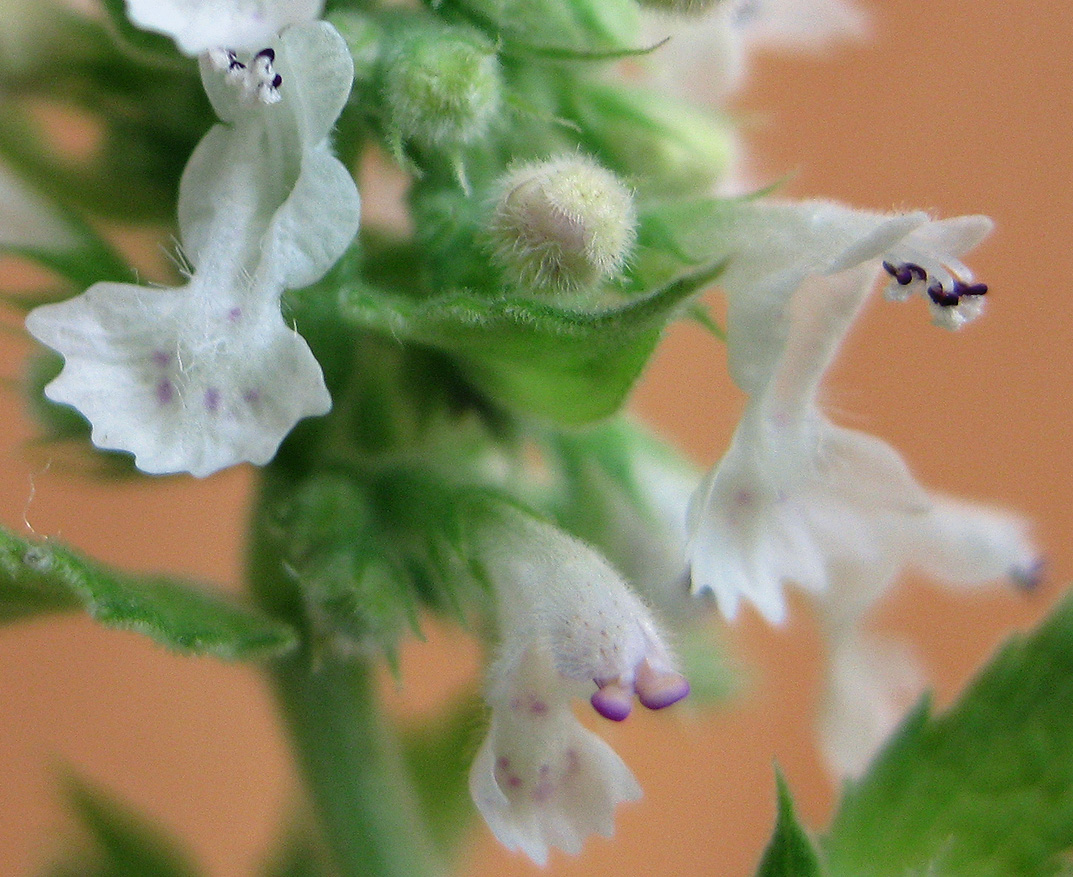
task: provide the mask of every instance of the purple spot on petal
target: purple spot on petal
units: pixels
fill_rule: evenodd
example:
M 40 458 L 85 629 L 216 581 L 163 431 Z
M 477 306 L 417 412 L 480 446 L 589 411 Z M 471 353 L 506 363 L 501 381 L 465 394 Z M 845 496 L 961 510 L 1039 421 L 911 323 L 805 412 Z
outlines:
M 529 710 L 532 715 L 537 716 L 543 716 L 547 714 L 549 710 L 548 704 L 542 700 L 535 698 L 531 698 L 529 702 Z
M 510 759 L 507 755 L 499 756 L 496 762 L 496 768 L 500 770 L 507 770 L 510 766 Z
M 512 774 L 507 777 L 506 782 L 507 787 L 513 789 L 519 789 L 523 784 L 522 779 L 517 775 Z
M 242 315 L 242 310 L 238 307 L 232 307 L 228 312 L 228 320 L 233 323 L 238 322 Z
M 155 365 L 161 368 L 166 368 L 171 362 L 171 355 L 162 350 L 160 350 L 153 352 L 151 359 Z
M 156 385 L 156 397 L 159 404 L 164 405 L 172 401 L 174 394 L 174 389 L 171 381 L 167 379 L 163 379 Z
M 204 399 L 204 406 L 207 411 L 214 413 L 218 411 L 220 403 L 220 391 L 216 388 L 210 388 L 205 392 Z
M 261 395 L 258 389 L 249 389 L 244 392 L 242 398 L 248 404 L 253 405 L 260 401 Z

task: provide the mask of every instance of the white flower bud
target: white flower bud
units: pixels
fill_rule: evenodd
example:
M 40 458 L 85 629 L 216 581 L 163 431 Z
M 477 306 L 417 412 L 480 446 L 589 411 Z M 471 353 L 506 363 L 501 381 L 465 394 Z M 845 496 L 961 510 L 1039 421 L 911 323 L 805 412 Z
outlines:
M 498 196 L 489 227 L 496 261 L 506 270 L 513 282 L 533 290 L 559 292 L 589 288 L 620 273 L 634 244 L 636 216 L 632 192 L 617 176 L 583 155 L 570 155 L 518 167 L 508 172 L 498 183 Z

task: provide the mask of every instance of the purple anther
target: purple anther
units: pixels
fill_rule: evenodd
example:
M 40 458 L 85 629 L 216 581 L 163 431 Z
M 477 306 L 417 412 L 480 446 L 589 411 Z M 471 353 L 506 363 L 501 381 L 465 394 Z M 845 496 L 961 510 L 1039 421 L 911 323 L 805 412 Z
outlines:
M 214 413 L 218 411 L 220 403 L 220 391 L 216 388 L 208 388 L 204 395 L 204 406 L 207 411 Z
M 617 722 L 625 720 L 629 715 L 632 709 L 633 691 L 618 681 L 614 681 L 600 687 L 598 691 L 593 694 L 590 700 L 593 707 L 602 717 Z
M 988 287 L 987 284 L 981 283 L 976 283 L 972 284 L 964 284 L 960 295 L 967 296 L 979 296 L 986 295 L 988 291 Z
M 644 660 L 638 669 L 635 682 L 638 699 L 644 707 L 653 710 L 663 709 L 685 698 L 690 692 L 689 683 L 683 675 L 674 671 L 658 671 L 652 668 L 648 662 Z
M 282 76 L 280 74 L 276 74 L 273 78 L 271 84 L 274 89 L 279 89 L 282 84 L 283 80 Z
M 895 265 L 885 260 L 882 264 L 885 271 L 901 285 L 908 285 L 912 280 L 912 275 L 907 266 L 903 265 Z
M 167 379 L 163 379 L 157 384 L 155 392 L 157 401 L 160 405 L 164 405 L 172 401 L 174 394 L 174 388 L 172 382 Z
M 1025 567 L 1015 567 L 1008 572 L 1009 577 L 1016 588 L 1024 593 L 1032 593 L 1037 590 L 1043 581 L 1047 566 L 1045 558 L 1040 557 Z
M 275 50 L 269 47 L 258 52 L 255 57 L 257 59 L 264 58 L 270 63 L 274 63 L 275 59 Z
M 241 308 L 236 306 L 231 308 L 228 312 L 227 316 L 229 321 L 233 323 L 238 322 L 242 316 L 242 312 Z
M 928 276 L 927 271 L 922 267 L 914 263 L 905 263 L 904 267 L 906 268 L 915 279 L 922 281 L 926 280 Z
M 171 362 L 171 356 L 167 352 L 160 350 L 153 352 L 151 359 L 155 365 L 161 368 L 166 368 Z
M 956 292 L 949 292 L 943 288 L 941 284 L 935 283 L 928 287 L 927 292 L 930 299 L 937 305 L 941 307 L 952 307 L 958 305 L 960 298 Z

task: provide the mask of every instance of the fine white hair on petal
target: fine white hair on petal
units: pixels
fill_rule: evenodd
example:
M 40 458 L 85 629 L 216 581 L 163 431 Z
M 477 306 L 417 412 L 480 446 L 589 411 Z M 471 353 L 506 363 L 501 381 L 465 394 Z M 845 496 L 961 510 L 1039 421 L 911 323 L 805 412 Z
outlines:
M 168 289 L 100 282 L 72 300 L 35 309 L 26 320 L 30 333 L 65 356 L 63 372 L 45 388 L 49 398 L 78 408 L 91 421 L 93 442 L 103 448 L 133 452 L 137 466 L 152 475 L 186 471 L 200 477 L 239 462 L 267 463 L 298 419 L 327 413 L 331 403 L 319 365 L 305 341 L 283 321 L 279 303 L 284 290 L 315 282 L 340 257 L 358 230 L 360 201 L 352 177 L 328 149 L 329 111 L 339 112 L 353 76 L 345 44 L 329 24 L 317 23 L 289 30 L 275 43 L 280 65 L 292 75 L 286 98 L 271 106 L 261 104 L 236 113 L 231 124 L 215 125 L 197 146 L 180 181 L 179 220 L 184 255 L 193 267 L 188 284 Z M 206 83 L 225 73 L 205 71 Z
M 288 26 L 306 23 L 317 19 L 323 10 L 324 0 L 126 0 L 128 16 L 137 26 L 173 37 L 182 52 L 195 56 L 217 49 L 256 51 L 270 44 L 278 33 Z

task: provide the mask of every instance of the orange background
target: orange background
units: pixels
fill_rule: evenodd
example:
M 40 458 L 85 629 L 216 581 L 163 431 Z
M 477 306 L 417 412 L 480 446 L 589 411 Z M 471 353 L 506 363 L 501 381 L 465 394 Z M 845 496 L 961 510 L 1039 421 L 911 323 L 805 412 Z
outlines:
M 904 307 L 876 301 L 864 316 L 829 382 L 828 401 L 844 423 L 874 432 L 901 448 L 924 483 L 945 491 L 1001 503 L 1031 515 L 1051 560 L 1048 586 L 1030 600 L 995 588 L 971 596 L 907 581 L 882 610 L 879 625 L 917 642 L 945 704 L 1008 631 L 1029 626 L 1063 590 L 1073 569 L 1070 405 L 1073 398 L 1070 220 L 1072 211 L 1073 9 L 1066 0 L 1012 3 L 1007 0 L 890 0 L 874 10 L 874 40 L 825 60 L 764 59 L 740 103 L 755 121 L 750 143 L 769 178 L 796 168 L 790 194 L 827 196 L 870 208 L 924 207 L 944 216 L 981 211 L 995 216 L 999 230 L 971 261 L 990 288 L 987 317 L 955 336 L 928 326 L 920 301 Z M 75 617 L 0 629 L 0 877 L 31 874 L 55 856 L 70 825 L 57 801 L 56 768 L 67 764 L 114 789 L 188 840 L 212 877 L 251 875 L 293 796 L 294 777 L 267 693 L 252 669 L 170 656 L 135 636 L 104 631 Z M 754 671 L 741 700 L 714 713 L 640 716 L 606 734 L 644 785 L 646 798 L 621 810 L 616 839 L 590 841 L 582 858 L 553 857 L 549 874 L 750 875 L 772 825 L 774 802 L 773 761 L 782 765 L 808 823 L 819 830 L 830 815 L 834 793 L 816 756 L 812 727 L 823 652 L 805 602 L 797 599 L 789 626 L 773 631 L 749 616 L 731 633 L 735 650 Z M 2 395 L 5 451 L 0 476 L 0 519 L 67 541 L 102 559 L 132 568 L 180 571 L 208 581 L 239 581 L 239 534 L 250 473 L 236 470 L 205 482 L 181 479 L 106 488 L 71 479 L 24 446 L 31 433 L 13 393 Z M 732 432 L 742 399 L 726 378 L 722 352 L 695 329 L 676 327 L 636 397 L 636 408 L 706 465 L 715 460 Z M 422 708 L 477 672 L 473 649 L 448 631 L 407 652 L 402 708 Z M 537 873 L 525 860 L 500 850 L 482 826 L 465 856 L 465 873 L 503 877 Z M 26 344 L 12 339 L 2 349 L 4 374 L 17 375 Z M 444 657 L 456 667 L 443 679 Z

